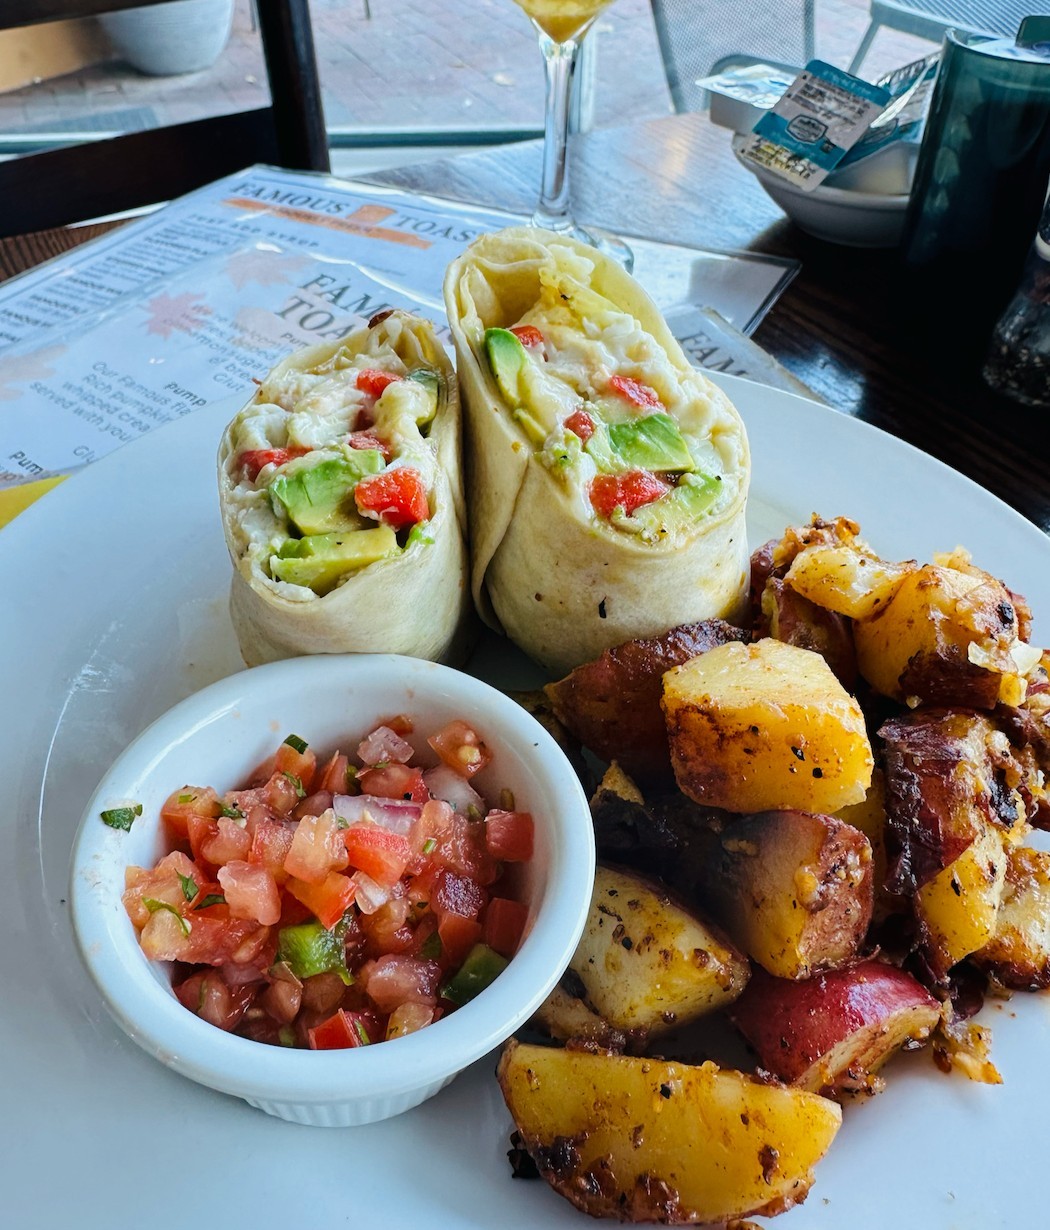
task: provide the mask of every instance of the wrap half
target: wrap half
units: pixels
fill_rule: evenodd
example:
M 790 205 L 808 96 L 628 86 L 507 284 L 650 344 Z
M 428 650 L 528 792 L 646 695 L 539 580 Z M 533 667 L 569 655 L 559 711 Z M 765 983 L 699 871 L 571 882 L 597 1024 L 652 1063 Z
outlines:
M 298 351 L 276 367 L 226 429 L 218 454 L 219 497 L 225 536 L 234 568 L 229 607 L 244 659 L 250 665 L 307 653 L 388 652 L 439 660 L 455 660 L 465 653 L 470 610 L 460 449 L 460 406 L 455 373 L 429 322 L 399 311 L 380 316 L 339 342 Z
M 609 258 L 571 239 L 533 228 L 513 228 L 478 238 L 448 269 L 444 289 L 464 401 L 472 555 L 471 585 L 478 612 L 550 671 L 560 675 L 627 639 L 658 635 L 679 624 L 740 614 L 746 588 L 748 557 L 744 522 L 750 463 L 744 424 L 726 396 L 689 363 L 654 303 L 635 281 Z

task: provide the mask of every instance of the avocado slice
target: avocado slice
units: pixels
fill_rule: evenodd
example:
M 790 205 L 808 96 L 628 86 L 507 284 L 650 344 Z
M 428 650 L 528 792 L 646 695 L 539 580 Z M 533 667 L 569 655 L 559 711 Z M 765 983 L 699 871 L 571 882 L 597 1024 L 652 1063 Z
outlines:
M 695 469 L 695 464 L 686 442 L 675 420 L 665 413 L 657 412 L 631 421 L 611 424 L 608 429 L 611 446 L 631 469 L 644 469 L 654 473 L 671 472 L 687 472 Z
M 385 524 L 371 529 L 357 530 L 347 533 L 328 533 L 287 540 L 281 547 L 277 558 L 271 560 L 271 574 L 275 579 L 307 587 L 319 594 L 327 593 L 344 574 L 395 554 L 400 550 L 394 530 Z
M 428 406 L 426 412 L 416 420 L 418 424 L 422 425 L 431 421 L 437 413 L 441 390 L 441 381 L 439 373 L 433 368 L 421 367 L 415 369 L 408 374 L 407 379 L 423 387 L 428 392 Z
M 383 456 L 377 449 L 348 450 L 348 456 L 328 458 L 311 466 L 280 473 L 270 482 L 269 491 L 276 515 L 284 515 L 305 536 L 360 529 L 363 521 L 349 498 L 362 477 L 379 472 L 384 466 Z
M 521 376 L 529 362 L 524 346 L 510 330 L 499 328 L 488 328 L 484 336 L 484 342 L 490 368 L 502 395 L 510 408 L 515 411 L 521 407 L 525 399 L 524 390 L 521 383 Z
M 716 501 L 722 488 L 722 479 L 719 475 L 696 474 L 685 474 L 677 486 L 654 502 L 636 509 L 630 518 L 633 522 L 642 526 L 644 535 L 652 540 L 674 532 L 690 529 Z

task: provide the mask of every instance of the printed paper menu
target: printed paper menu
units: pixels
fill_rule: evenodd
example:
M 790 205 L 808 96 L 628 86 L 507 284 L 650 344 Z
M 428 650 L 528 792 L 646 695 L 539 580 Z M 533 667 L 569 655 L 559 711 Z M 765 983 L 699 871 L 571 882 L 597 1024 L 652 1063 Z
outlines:
M 251 395 L 253 383 L 293 348 L 340 339 L 377 312 L 392 307 L 410 308 L 429 318 L 447 335 L 441 288 L 446 265 L 480 233 L 516 222 L 503 214 L 321 176 L 257 167 L 211 185 L 0 287 L 0 488 L 76 469 L 154 428 L 221 399 Z M 742 330 L 756 323 L 794 272 L 785 262 L 720 253 L 704 253 L 638 240 L 636 273 L 664 307 L 704 302 Z M 710 365 L 746 373 L 748 367 L 729 351 L 710 356 Z

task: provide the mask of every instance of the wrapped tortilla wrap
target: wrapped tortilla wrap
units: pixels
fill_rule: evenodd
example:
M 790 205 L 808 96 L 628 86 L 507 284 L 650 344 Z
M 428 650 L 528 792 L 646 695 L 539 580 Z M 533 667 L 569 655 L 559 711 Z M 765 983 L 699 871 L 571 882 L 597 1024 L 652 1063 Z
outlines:
M 220 504 L 226 541 L 235 568 L 229 606 L 243 656 L 249 666 L 304 653 L 392 652 L 436 660 L 455 660 L 464 654 L 470 606 L 461 469 L 459 396 L 454 372 L 428 321 L 393 311 L 335 343 L 301 350 L 275 367 L 225 432 L 218 455 Z
M 750 463 L 745 429 L 729 398 L 690 364 L 651 299 L 615 262 L 578 242 L 533 228 L 514 228 L 480 237 L 448 269 L 444 289 L 464 401 L 473 594 L 479 614 L 549 670 L 560 675 L 626 639 L 657 635 L 677 625 L 715 617 L 734 619 L 742 609 L 749 565 L 744 522 Z

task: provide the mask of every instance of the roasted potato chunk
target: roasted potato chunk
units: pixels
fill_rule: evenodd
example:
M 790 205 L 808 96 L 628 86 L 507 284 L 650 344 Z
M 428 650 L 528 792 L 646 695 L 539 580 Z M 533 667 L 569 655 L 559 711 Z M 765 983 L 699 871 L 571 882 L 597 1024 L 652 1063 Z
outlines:
M 972 844 L 952 863 L 919 889 L 914 899 L 916 917 L 919 925 L 919 950 L 930 972 L 936 980 L 944 980 L 952 967 L 964 958 L 986 946 L 994 936 L 1006 878 L 1007 856 L 999 830 L 985 823 Z
M 676 780 L 685 794 L 704 805 L 747 814 L 782 807 L 829 813 L 863 799 L 871 781 L 873 759 L 860 706 L 841 686 L 822 657 L 813 652 L 767 638 L 751 645 L 733 643 L 721 646 L 665 674 L 663 701 Z
M 981 570 L 927 565 L 905 576 L 890 601 L 871 617 L 857 620 L 853 630 L 859 672 L 876 691 L 894 700 L 935 705 L 992 709 L 999 699 L 1012 704 L 1023 695 L 1020 678 L 1038 662 L 1038 654 L 1019 640 L 1019 619 L 1009 590 L 1000 582 Z
M 618 1029 L 658 1034 L 730 1003 L 744 990 L 751 969 L 746 958 L 717 930 L 670 896 L 666 889 L 626 870 L 597 868 L 591 908 L 581 941 L 570 965 L 584 987 L 586 1000 L 606 1022 Z
M 893 892 L 910 894 L 954 863 L 990 822 L 1009 835 L 1011 843 L 1018 843 L 1028 831 L 1024 794 L 1025 768 L 1016 758 L 1007 737 L 986 716 L 966 712 L 919 710 L 885 722 L 878 732 L 883 742 L 887 784 L 887 842 L 890 859 L 888 888 Z
M 732 940 L 772 975 L 799 980 L 853 960 L 870 924 L 873 904 L 871 845 L 858 830 L 830 817 L 795 811 L 779 811 L 748 817 L 693 834 L 690 864 L 697 899 L 726 930 Z
M 1050 986 L 1050 854 L 1026 847 L 1007 848 L 1005 881 L 992 939 L 974 955 L 974 960 L 1001 984 L 1016 990 L 1037 990 Z
M 667 733 L 660 705 L 663 673 L 724 642 L 750 640 L 750 634 L 719 619 L 675 627 L 660 637 L 631 640 L 603 652 L 597 659 L 577 668 L 560 681 L 547 685 L 545 690 L 557 719 L 585 746 L 604 761 L 617 761 L 627 773 L 643 782 L 671 779 Z
M 842 1121 L 838 1105 L 805 1091 L 760 1082 L 709 1063 L 696 1067 L 650 1059 L 530 1046 L 511 1041 L 505 1048 L 498 1069 L 500 1086 L 522 1142 L 550 1186 L 590 1216 L 675 1224 L 719 1222 L 753 1213 L 778 1213 L 803 1200 L 813 1181 L 812 1169 L 829 1147 Z
M 880 1086 L 874 1074 L 905 1042 L 925 1040 L 941 1018 L 941 1005 L 909 974 L 880 960 L 868 960 L 843 970 L 828 972 L 804 981 L 778 980 L 758 970 L 743 997 L 730 1010 L 731 1019 L 754 1049 L 762 1066 L 781 1079 L 812 1091 L 824 1093 L 876 1092 Z
M 859 543 L 845 545 L 814 545 L 805 548 L 796 555 L 785 577 L 788 584 L 799 594 L 821 607 L 852 619 L 868 618 L 890 601 L 906 576 L 918 567 L 914 562 L 892 563 L 880 559 Z

